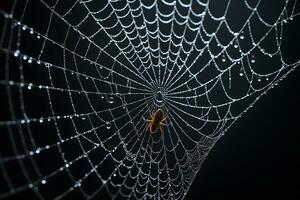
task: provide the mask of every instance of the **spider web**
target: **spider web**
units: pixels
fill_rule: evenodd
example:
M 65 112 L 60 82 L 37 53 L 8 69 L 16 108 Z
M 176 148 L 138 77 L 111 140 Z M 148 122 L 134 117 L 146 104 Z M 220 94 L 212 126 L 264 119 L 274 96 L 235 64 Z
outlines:
M 0 85 L 2 98 L 0 119 L 1 145 L 1 183 L 0 198 L 24 195 L 38 199 L 89 198 L 114 199 L 183 199 L 210 150 L 232 124 L 244 114 L 264 94 L 298 66 L 299 58 L 293 59 L 286 53 L 285 28 L 294 24 L 299 13 L 299 4 L 297 0 L 272 3 L 273 9 L 265 1 L 234 1 L 184 0 L 180 1 L 160 0 L 103 1 L 89 0 L 57 0 L 21 1 L 15 0 L 0 7 L 1 33 L 0 45 L 1 55 Z M 151 112 L 161 108 L 167 118 L 163 133 L 149 134 L 145 128 Z

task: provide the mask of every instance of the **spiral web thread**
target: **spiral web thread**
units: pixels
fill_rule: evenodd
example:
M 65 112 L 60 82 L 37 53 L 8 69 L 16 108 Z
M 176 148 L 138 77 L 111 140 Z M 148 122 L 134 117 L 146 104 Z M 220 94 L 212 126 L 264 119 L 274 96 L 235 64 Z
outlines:
M 1 184 L 0 198 L 27 194 L 40 199 L 78 197 L 108 199 L 183 199 L 209 151 L 231 125 L 247 111 L 258 99 L 299 65 L 299 60 L 286 62 L 282 47 L 285 26 L 293 24 L 299 13 L 299 1 L 283 1 L 274 18 L 263 13 L 267 7 L 263 1 L 232 1 L 186 0 L 134 0 L 128 1 L 64 0 L 13 0 L 9 5 L 1 7 L 1 37 L 0 41 L 1 59 L 0 85 L 3 110 L 0 120 L 1 142 L 0 172 Z M 164 133 L 149 134 L 145 129 L 150 113 L 158 108 L 162 109 L 167 119 L 167 125 L 163 127 Z M 156 99 L 159 92 L 162 99 Z

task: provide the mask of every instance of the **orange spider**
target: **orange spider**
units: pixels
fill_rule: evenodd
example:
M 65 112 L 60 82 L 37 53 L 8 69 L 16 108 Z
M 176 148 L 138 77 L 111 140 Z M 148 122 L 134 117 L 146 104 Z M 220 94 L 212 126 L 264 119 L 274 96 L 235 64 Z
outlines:
M 157 109 L 154 113 L 154 110 L 149 117 L 149 118 L 147 121 L 146 131 L 148 131 L 149 128 L 150 133 L 153 134 L 157 132 L 159 130 L 161 133 L 162 134 L 164 133 L 163 126 L 167 125 L 165 123 L 165 122 L 167 118 L 164 113 L 162 109 Z

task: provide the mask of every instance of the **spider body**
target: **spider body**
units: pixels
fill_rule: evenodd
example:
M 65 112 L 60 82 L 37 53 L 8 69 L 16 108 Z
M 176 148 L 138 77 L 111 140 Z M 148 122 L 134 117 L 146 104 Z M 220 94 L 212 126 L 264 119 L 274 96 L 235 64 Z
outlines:
M 148 131 L 152 134 L 153 134 L 159 131 L 163 134 L 163 126 L 167 125 L 165 123 L 165 122 L 167 118 L 164 113 L 162 109 L 157 109 L 157 110 L 152 112 L 147 121 L 147 124 L 146 131 L 150 130 Z

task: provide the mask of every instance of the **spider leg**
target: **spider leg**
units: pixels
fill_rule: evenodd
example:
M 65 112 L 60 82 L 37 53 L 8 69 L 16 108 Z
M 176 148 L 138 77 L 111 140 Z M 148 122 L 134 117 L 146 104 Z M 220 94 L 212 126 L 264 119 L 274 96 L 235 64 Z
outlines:
M 147 119 L 148 123 L 147 121 L 146 131 L 151 130 L 152 123 L 151 125 L 151 122 L 153 121 L 149 120 L 149 122 Z
M 161 120 L 160 124 L 165 125 L 166 125 L 165 120 L 166 122 L 167 117 L 165 117 Z

